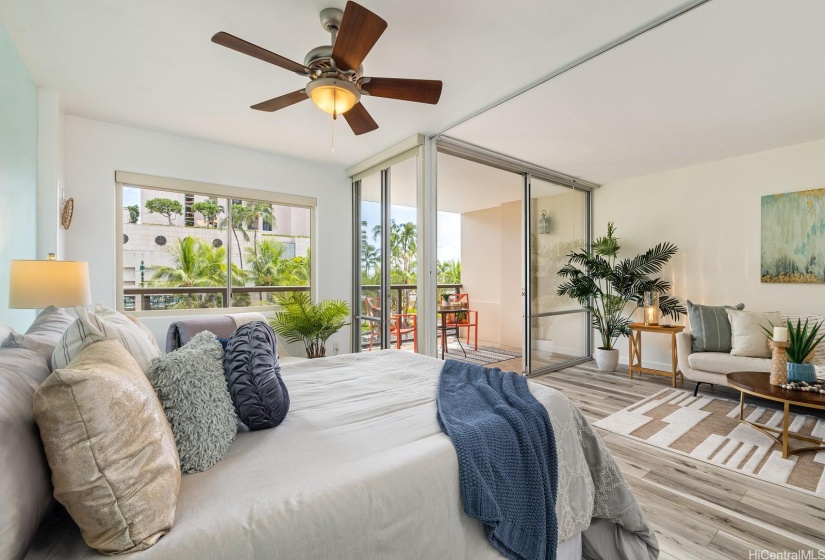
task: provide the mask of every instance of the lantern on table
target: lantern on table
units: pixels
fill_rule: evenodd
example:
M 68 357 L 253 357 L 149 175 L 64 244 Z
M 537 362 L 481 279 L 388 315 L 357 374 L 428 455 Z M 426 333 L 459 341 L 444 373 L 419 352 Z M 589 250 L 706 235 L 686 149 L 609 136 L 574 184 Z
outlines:
M 659 291 L 644 291 L 643 296 L 644 324 L 646 326 L 659 326 Z

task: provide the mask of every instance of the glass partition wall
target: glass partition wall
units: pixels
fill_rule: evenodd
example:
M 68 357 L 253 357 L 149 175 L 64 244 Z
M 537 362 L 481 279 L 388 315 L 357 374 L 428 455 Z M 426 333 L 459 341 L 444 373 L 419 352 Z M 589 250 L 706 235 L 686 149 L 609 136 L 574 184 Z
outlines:
M 418 221 L 417 212 L 418 178 L 418 156 L 398 160 L 353 182 L 353 204 L 357 226 L 354 232 L 354 253 L 358 259 L 357 274 L 354 278 L 353 327 L 353 351 L 370 351 L 389 348 L 401 350 L 418 351 L 417 268 Z

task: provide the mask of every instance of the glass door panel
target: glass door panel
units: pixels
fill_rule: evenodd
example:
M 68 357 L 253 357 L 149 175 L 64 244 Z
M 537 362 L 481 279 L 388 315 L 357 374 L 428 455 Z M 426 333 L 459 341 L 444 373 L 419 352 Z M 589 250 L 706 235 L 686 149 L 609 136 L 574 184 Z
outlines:
M 567 261 L 566 255 L 585 246 L 587 239 L 588 217 L 588 193 L 561 186 L 535 178 L 530 178 L 529 223 L 529 287 L 526 291 L 529 295 L 529 346 L 528 373 L 535 373 L 557 369 L 588 356 L 589 327 L 589 314 L 575 301 L 565 296 L 557 296 L 558 285 L 564 281 L 557 273 Z
M 389 345 L 391 349 L 418 351 L 417 299 L 417 237 L 418 233 L 417 214 L 417 197 L 418 171 L 417 158 L 413 157 L 392 166 L 389 171 L 390 185 L 390 250 L 388 255 L 390 267 L 390 302 L 391 312 L 389 328 Z
M 359 334 L 354 351 L 371 351 L 383 348 L 383 333 L 381 317 L 381 272 L 382 252 L 380 232 L 381 224 L 381 206 L 382 200 L 381 173 L 363 178 L 360 182 L 360 285 L 359 301 L 354 303 L 353 307 L 358 309 L 357 322 L 354 326 Z

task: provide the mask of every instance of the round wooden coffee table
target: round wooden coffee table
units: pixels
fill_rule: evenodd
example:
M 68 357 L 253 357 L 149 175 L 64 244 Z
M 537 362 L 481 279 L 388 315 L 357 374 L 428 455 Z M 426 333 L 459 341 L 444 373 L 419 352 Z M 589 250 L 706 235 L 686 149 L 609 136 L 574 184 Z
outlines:
M 783 458 L 787 458 L 791 454 L 807 451 L 825 451 L 825 440 L 807 437 L 789 433 L 789 408 L 792 404 L 797 406 L 825 410 L 825 395 L 811 392 L 797 391 L 785 389 L 769 384 L 770 374 L 761 372 L 735 372 L 727 375 L 728 385 L 740 391 L 740 400 L 739 421 L 749 425 L 765 434 L 782 447 Z M 781 430 L 773 427 L 744 420 L 744 400 L 745 394 L 782 403 L 784 413 Z M 790 438 L 818 445 L 789 450 L 788 446 Z

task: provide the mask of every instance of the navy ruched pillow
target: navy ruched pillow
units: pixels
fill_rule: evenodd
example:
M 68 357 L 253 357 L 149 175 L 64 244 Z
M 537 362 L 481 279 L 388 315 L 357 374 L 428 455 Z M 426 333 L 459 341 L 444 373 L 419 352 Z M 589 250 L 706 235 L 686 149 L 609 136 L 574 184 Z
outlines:
M 281 378 L 277 352 L 275 334 L 266 322 L 258 321 L 248 323 L 237 329 L 227 344 L 224 360 L 225 372 L 229 390 L 239 419 L 248 427 L 253 430 L 272 428 L 281 423 L 287 414 L 290 403 L 288 392 Z

